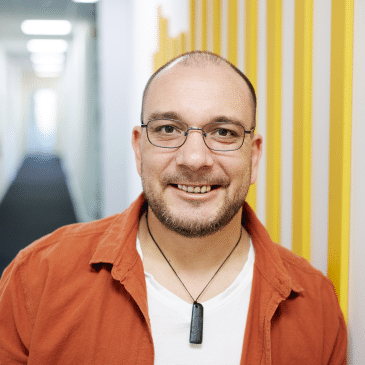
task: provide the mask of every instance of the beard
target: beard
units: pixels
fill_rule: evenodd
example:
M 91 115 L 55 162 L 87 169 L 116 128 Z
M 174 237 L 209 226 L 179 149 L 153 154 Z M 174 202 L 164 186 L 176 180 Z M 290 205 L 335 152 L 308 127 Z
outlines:
M 177 213 L 175 213 L 170 209 L 161 195 L 157 194 L 150 181 L 143 173 L 142 168 L 142 178 L 143 192 L 148 204 L 152 211 L 161 223 L 168 229 L 188 238 L 193 238 L 204 237 L 215 233 L 227 225 L 241 209 L 246 198 L 248 191 L 251 172 L 251 168 L 240 189 L 237 189 L 232 199 L 226 196 L 222 205 L 219 209 L 215 216 L 208 219 L 202 218 L 198 220 L 192 212 L 191 219 L 185 214 L 183 218 Z M 167 176 L 162 179 L 163 185 L 166 186 L 169 181 L 195 181 L 192 179 L 187 179 L 185 174 L 179 174 L 172 176 Z M 208 181 L 207 185 L 219 185 L 227 187 L 230 183 L 225 180 L 214 180 L 214 184 L 208 182 L 214 179 L 196 179 L 196 181 Z M 191 202 L 191 210 L 200 206 L 201 202 Z

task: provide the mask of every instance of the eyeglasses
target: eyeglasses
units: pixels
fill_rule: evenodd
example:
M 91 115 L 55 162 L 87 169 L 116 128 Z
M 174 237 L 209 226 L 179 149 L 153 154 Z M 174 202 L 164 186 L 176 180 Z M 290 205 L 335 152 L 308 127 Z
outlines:
M 254 132 L 254 128 L 247 132 L 242 125 L 230 122 L 213 122 L 206 125 L 202 128 L 194 127 L 190 127 L 185 123 L 177 120 L 167 119 L 163 119 L 161 120 L 152 120 L 145 124 L 142 121 L 141 127 L 146 128 L 148 140 L 152 145 L 163 148 L 177 148 L 182 146 L 185 142 L 188 136 L 190 130 L 198 130 L 202 132 L 204 142 L 209 149 L 216 151 L 233 151 L 239 149 L 243 145 L 245 134 L 250 134 Z

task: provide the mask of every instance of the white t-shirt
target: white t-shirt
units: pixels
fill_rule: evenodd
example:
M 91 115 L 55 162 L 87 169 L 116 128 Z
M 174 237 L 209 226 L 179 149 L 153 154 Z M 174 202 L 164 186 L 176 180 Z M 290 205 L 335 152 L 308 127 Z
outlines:
M 241 356 L 252 283 L 254 259 L 254 250 L 251 241 L 248 258 L 242 270 L 231 285 L 223 292 L 207 301 L 201 303 L 204 309 L 203 318 L 203 340 L 201 345 L 190 344 L 189 340 L 192 309 L 192 303 L 187 303 L 158 283 L 151 274 L 145 272 L 147 287 L 148 306 L 155 352 L 155 365 L 189 365 L 194 364 L 205 365 L 235 365 L 240 363 Z M 137 250 L 143 260 L 142 251 L 137 237 Z M 209 285 L 214 285 L 214 281 Z

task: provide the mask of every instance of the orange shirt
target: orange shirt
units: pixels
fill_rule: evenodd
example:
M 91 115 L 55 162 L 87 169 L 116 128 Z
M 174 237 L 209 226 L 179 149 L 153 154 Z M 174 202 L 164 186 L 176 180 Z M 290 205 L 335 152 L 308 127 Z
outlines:
M 20 252 L 4 272 L 0 282 L 0 364 L 23 364 L 34 365 L 57 364 L 119 364 L 144 365 L 153 364 L 154 352 L 148 314 L 146 286 L 142 262 L 136 250 L 136 238 L 139 220 L 145 201 L 142 194 L 128 209 L 121 213 L 95 222 L 66 226 L 35 242 Z M 303 259 L 271 241 L 267 233 L 246 202 L 242 222 L 251 236 L 255 252 L 255 263 L 251 297 L 242 354 L 241 364 L 345 364 L 347 335 L 345 323 L 331 282 Z

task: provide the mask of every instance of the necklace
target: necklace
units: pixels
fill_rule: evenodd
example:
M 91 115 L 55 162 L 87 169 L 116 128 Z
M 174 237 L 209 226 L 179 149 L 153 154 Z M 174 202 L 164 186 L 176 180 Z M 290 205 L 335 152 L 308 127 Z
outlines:
M 192 316 L 190 330 L 190 337 L 189 342 L 195 344 L 202 344 L 203 326 L 203 307 L 201 303 L 198 303 L 198 300 L 208 286 L 229 258 L 235 249 L 238 245 L 241 239 L 242 235 L 242 226 L 241 229 L 239 239 L 229 254 L 220 266 L 200 293 L 196 299 L 194 299 L 176 272 L 157 243 L 152 234 L 149 227 L 148 220 L 147 211 L 146 214 L 146 218 L 147 228 L 150 235 L 153 241 L 162 255 L 189 295 L 193 301 Z

